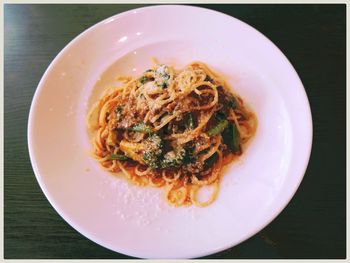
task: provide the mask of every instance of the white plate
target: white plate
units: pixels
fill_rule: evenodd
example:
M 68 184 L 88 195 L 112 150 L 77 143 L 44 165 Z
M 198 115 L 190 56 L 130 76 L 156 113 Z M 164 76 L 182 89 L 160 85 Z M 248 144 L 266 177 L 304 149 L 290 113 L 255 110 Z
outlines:
M 302 84 L 293 67 L 277 47 L 259 32 L 235 18 L 210 10 L 188 6 L 155 6 L 128 11 L 104 20 L 81 34 L 62 50 L 48 68 L 41 80 L 35 94 L 29 116 L 28 139 L 31 161 L 38 181 L 47 198 L 60 215 L 73 227 L 88 238 L 103 246 L 121 253 L 144 258 L 190 258 L 203 256 L 229 248 L 247 239 L 259 231 L 275 218 L 288 203 L 296 191 L 302 179 L 308 163 L 312 142 L 312 122 L 308 100 Z M 175 63 L 177 68 L 198 59 L 225 75 L 229 82 L 257 114 L 259 124 L 256 136 L 240 162 L 231 166 L 222 180 L 218 198 L 211 206 L 204 208 L 191 207 L 183 208 L 169 207 L 162 197 L 163 189 L 144 188 L 128 185 L 122 177 L 114 176 L 102 170 L 98 163 L 90 157 L 91 147 L 86 128 L 85 118 L 88 110 L 105 86 L 112 85 L 116 74 L 140 74 L 151 65 L 150 57 L 156 57 L 161 63 Z

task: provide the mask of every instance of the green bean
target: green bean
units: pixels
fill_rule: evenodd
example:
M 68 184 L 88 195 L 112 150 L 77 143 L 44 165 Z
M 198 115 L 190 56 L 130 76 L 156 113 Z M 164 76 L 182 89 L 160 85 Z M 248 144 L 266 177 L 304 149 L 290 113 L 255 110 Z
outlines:
M 189 127 L 191 130 L 194 129 L 194 121 L 193 117 L 191 113 L 188 113 L 189 115 L 188 123 Z
M 232 151 L 235 152 L 240 152 L 241 148 L 240 147 L 241 137 L 240 139 L 240 134 L 237 127 L 235 123 L 232 123 Z
M 207 134 L 210 136 L 214 136 L 221 133 L 222 132 L 223 132 L 228 125 L 230 123 L 226 120 L 221 120 L 218 124 L 207 131 Z
M 121 160 L 123 161 L 128 159 L 129 158 L 124 155 L 118 154 L 112 154 L 107 158 L 110 160 Z

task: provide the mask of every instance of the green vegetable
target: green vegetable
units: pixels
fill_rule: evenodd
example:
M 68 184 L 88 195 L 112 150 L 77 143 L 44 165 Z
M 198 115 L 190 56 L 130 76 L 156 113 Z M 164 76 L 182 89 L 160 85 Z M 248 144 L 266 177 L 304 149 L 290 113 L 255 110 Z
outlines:
M 185 147 L 179 146 L 172 150 L 171 150 L 164 154 L 164 143 L 158 135 L 154 134 L 147 138 L 146 142 L 143 147 L 146 149 L 142 158 L 146 165 L 147 165 L 153 169 L 166 168 L 175 168 L 181 166 L 182 164 L 186 164 L 191 163 L 197 161 L 197 156 L 194 156 L 194 147 L 188 146 Z
M 161 168 L 178 167 L 182 165 L 182 164 L 186 164 L 195 163 L 198 159 L 194 152 L 195 148 L 193 145 L 185 145 L 184 147 L 180 146 L 171 151 L 170 151 L 164 155 L 164 157 L 161 162 Z
M 137 124 L 130 128 L 131 131 L 133 131 L 145 133 L 152 133 L 153 131 L 152 127 L 148 125 L 143 122 L 141 122 Z
M 185 164 L 192 163 L 196 162 L 198 160 L 198 156 L 196 156 L 194 150 L 195 152 L 195 148 L 194 145 L 188 145 L 186 146 L 185 147 L 186 153 L 184 157 L 184 162 Z
M 143 156 L 143 160 L 147 165 L 153 169 L 159 168 L 160 166 L 160 158 L 163 152 L 163 142 L 159 136 L 155 134 L 153 134 L 147 138 L 144 144 L 144 147 L 145 151 Z
M 222 132 L 223 132 L 228 125 L 230 123 L 226 120 L 221 120 L 218 124 L 207 131 L 207 134 L 210 136 L 214 136 L 221 133 Z
M 146 151 L 143 156 L 143 160 L 147 165 L 153 169 L 155 169 L 159 168 L 159 162 L 158 157 L 155 153 L 151 151 Z
M 226 119 L 227 118 L 225 114 L 226 113 L 224 113 L 220 111 L 218 111 L 217 113 L 216 111 L 215 118 L 219 121 L 221 121 Z
M 148 82 L 153 80 L 153 78 L 144 76 L 142 76 L 139 80 L 141 84 L 144 84 Z
M 240 134 L 235 123 L 230 124 L 232 125 L 232 148 L 233 152 L 239 152 L 241 151 L 240 144 L 241 141 Z
M 188 113 L 188 125 L 191 130 L 194 129 L 194 121 L 193 117 L 191 113 Z
M 214 154 L 209 157 L 209 158 L 205 160 L 204 165 L 205 169 L 207 169 L 211 167 L 217 159 L 217 153 L 215 152 Z
M 230 150 L 234 153 L 240 152 L 241 150 L 240 146 L 241 140 L 240 135 L 235 123 L 230 123 L 228 127 L 223 131 L 222 135 L 224 144 L 226 144 Z
M 227 105 L 229 105 L 227 106 L 234 109 L 238 107 L 239 104 L 238 103 L 235 97 L 231 95 L 228 97 Z
M 118 154 L 111 154 L 108 158 L 108 160 L 123 160 L 123 161 L 128 159 L 129 158 L 124 155 Z
M 186 152 L 184 148 L 180 147 L 178 148 L 168 152 L 165 154 L 163 159 L 161 162 L 161 168 L 178 167 L 183 164 L 186 154 Z

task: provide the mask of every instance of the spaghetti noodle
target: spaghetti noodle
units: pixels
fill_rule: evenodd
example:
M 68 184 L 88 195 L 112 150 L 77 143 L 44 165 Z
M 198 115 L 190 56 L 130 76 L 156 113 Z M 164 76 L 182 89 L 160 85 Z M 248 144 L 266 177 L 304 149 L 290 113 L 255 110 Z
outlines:
M 88 124 L 94 135 L 93 139 L 94 155 L 104 168 L 112 172 L 123 172 L 128 180 L 136 184 L 142 186 L 148 185 L 165 188 L 165 195 L 168 202 L 176 206 L 189 205 L 206 206 L 212 203 L 217 196 L 223 167 L 242 154 L 246 144 L 254 134 L 257 126 L 255 114 L 248 110 L 243 101 L 238 95 L 230 92 L 225 81 L 201 62 L 193 62 L 180 71 L 170 66 L 157 63 L 139 77 L 118 77 L 125 85 L 114 89 L 100 98 L 89 113 Z M 203 202 L 199 200 L 198 191 L 205 186 L 210 186 L 214 189 L 209 199 Z

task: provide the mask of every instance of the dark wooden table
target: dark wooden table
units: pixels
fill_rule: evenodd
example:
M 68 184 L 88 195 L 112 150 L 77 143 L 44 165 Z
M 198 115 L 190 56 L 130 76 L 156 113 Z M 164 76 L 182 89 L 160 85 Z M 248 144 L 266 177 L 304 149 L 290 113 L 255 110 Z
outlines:
M 304 179 L 298 191 L 286 209 L 268 226 L 250 239 L 231 249 L 206 257 L 210 259 L 265 258 L 345 258 L 346 254 L 346 74 L 346 5 L 249 5 L 202 5 L 228 14 L 248 23 L 270 38 L 284 53 L 295 67 L 303 82 L 311 104 L 313 118 L 314 138 L 311 159 Z M 27 144 L 27 122 L 31 101 L 38 83 L 46 68 L 61 49 L 77 35 L 99 21 L 113 15 L 142 5 L 24 5 L 6 4 L 4 25 L 5 35 L 4 72 L 5 76 L 4 103 L 5 110 L 4 127 L 4 258 L 9 259 L 36 259 L 40 258 L 63 259 L 113 258 L 118 259 L 131 257 L 110 251 L 85 238 L 68 225 L 55 211 L 48 202 L 38 185 L 30 163 Z

